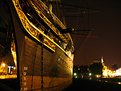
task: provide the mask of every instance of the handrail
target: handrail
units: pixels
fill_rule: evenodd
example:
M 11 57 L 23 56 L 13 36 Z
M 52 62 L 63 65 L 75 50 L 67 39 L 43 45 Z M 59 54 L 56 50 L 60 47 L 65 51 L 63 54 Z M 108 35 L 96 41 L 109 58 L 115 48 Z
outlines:
M 56 23 L 63 29 L 67 28 L 66 27 L 58 18 L 52 11 L 51 14 L 51 15 Z M 43 6 L 44 10 L 45 9 L 47 13 L 49 10 L 47 6 L 40 0 L 39 1 Z M 45 7 L 46 8 L 44 8 L 44 7 Z
M 44 39 L 45 39 L 54 44 L 55 46 L 56 43 L 46 35 L 42 32 L 42 30 L 37 28 L 36 26 L 31 23 L 23 12 L 19 4 L 20 3 L 16 3 L 15 0 L 12 0 L 14 4 L 15 8 L 17 12 L 21 22 L 24 28 L 27 32 L 27 34 L 28 32 L 30 36 L 31 34 L 31 38 L 32 37 L 39 42 L 42 43 L 39 38 L 40 33 L 42 36 L 43 34 Z M 53 51 L 55 51 L 55 48 L 53 49 L 45 43 L 43 44 Z
M 30 0 L 30 2 L 33 7 L 38 14 L 39 16 L 55 33 L 57 35 L 66 42 L 69 40 L 67 39 L 68 37 L 66 37 L 60 33 L 60 31 L 51 23 L 51 21 L 47 18 L 47 16 L 46 16 L 47 12 L 49 12 L 48 7 L 43 2 L 39 0 L 39 2 L 42 4 L 39 4 L 39 7 L 38 7 L 38 3 L 37 3 L 38 1 L 35 2 L 35 0 Z M 50 16 L 52 19 L 55 18 L 55 15 L 52 13 L 53 16 L 54 16 L 54 17 Z M 63 25 L 63 28 L 62 29 L 65 29 L 66 27 Z M 59 19 L 56 17 L 56 19 L 58 19 L 59 22 Z M 61 23 L 60 24 L 62 24 L 62 22 L 60 21 Z M 36 4 L 37 6 L 35 6 Z M 40 7 L 42 7 L 40 8 Z M 46 10 L 44 11 L 44 10 Z M 45 12 L 45 11 L 47 11 Z M 48 14 L 49 15 L 49 14 Z M 54 19 L 55 20 L 55 19 Z M 55 21 L 54 21 L 55 22 Z M 57 23 L 57 22 L 56 22 Z
M 44 41 L 43 42 L 45 46 L 54 52 L 55 52 L 56 47 L 60 48 L 65 54 L 71 58 L 72 58 L 70 54 L 69 56 L 68 53 L 61 47 L 53 40 L 50 38 L 48 37 L 50 36 L 45 35 L 43 31 L 40 29 L 39 29 L 34 25 L 30 22 L 22 10 L 18 1 L 19 0 L 12 0 L 13 3 L 18 15 L 23 26 L 27 33 L 29 33 L 30 36 L 39 42 L 42 43 L 42 42 L 39 37 L 39 35 L 42 35 L 44 37 Z M 52 44 L 49 45 L 46 43 L 47 41 Z

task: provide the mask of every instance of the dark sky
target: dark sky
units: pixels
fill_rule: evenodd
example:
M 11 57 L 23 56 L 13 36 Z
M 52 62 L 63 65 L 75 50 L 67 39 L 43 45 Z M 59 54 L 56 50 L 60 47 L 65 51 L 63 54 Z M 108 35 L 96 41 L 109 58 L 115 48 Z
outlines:
M 62 0 L 63 2 L 64 11 L 63 15 L 65 15 L 65 18 L 67 26 L 75 28 L 75 30 L 80 30 L 78 33 L 79 34 L 72 34 L 75 46 L 75 53 L 74 64 L 77 65 L 81 65 L 90 64 L 93 60 L 98 59 L 99 61 L 102 56 L 103 56 L 105 64 L 109 66 L 116 64 L 119 66 L 121 66 L 121 1 L 119 0 Z M 87 32 L 81 31 L 82 30 L 87 30 L 87 29 L 91 30 L 88 34 L 87 38 L 83 35 Z

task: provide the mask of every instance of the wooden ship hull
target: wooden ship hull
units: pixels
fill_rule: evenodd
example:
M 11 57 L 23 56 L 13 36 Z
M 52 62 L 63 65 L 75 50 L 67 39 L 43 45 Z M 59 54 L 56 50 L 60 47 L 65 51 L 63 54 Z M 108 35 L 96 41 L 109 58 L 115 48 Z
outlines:
M 1 84 L 7 86 L 9 91 L 61 91 L 65 88 L 71 83 L 73 74 L 73 57 L 74 59 L 73 50 L 73 42 L 69 33 L 63 33 L 63 32 L 66 28 L 66 27 L 50 10 L 45 3 L 40 0 L 5 0 L 2 5 L 7 7 L 3 12 L 8 19 L 6 19 L 2 20 L 8 22 L 7 25 L 11 25 L 12 28 L 6 31 L 10 30 L 11 32 L 9 33 L 11 36 L 6 43 L 10 42 L 10 45 L 7 51 L 9 51 L 6 56 L 1 56 L 2 59 L 8 58 L 5 63 L 7 64 L 6 74 L 4 75 L 2 70 L 1 79 Z M 2 42 L 0 42 L 2 47 L 0 47 L 2 49 L 6 48 L 7 47 L 2 44 L 6 44 Z M 9 62 L 7 61 L 11 58 L 13 62 Z M 2 26 L 0 26 L 1 30 L 4 29 Z M 0 34 L 4 34 L 2 31 Z M 0 52 L 2 55 L 3 53 L 4 52 Z M 1 65 L 2 63 L 4 61 L 1 61 Z M 7 14 L 4 12 L 8 12 Z M 4 26 L 4 21 L 3 24 Z M 6 40 L 6 35 L 5 38 Z

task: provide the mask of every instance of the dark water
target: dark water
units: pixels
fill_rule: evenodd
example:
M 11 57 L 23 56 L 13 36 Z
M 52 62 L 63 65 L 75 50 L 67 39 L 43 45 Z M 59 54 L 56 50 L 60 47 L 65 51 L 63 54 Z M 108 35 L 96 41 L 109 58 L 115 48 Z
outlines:
M 67 88 L 63 91 L 121 91 L 121 83 L 120 85 L 116 83 L 109 82 L 99 81 L 92 80 L 80 79 L 74 79 L 72 84 Z

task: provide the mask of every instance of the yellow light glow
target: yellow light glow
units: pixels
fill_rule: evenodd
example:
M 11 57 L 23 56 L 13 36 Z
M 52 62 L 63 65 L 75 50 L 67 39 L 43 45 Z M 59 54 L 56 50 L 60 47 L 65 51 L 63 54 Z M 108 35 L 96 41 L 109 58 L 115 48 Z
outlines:
M 118 84 L 121 84 L 121 82 L 118 82 Z
M 93 73 L 89 73 L 89 76 L 93 75 L 91 74 Z
M 97 78 L 101 77 L 101 75 L 96 75 Z
M 103 72 L 103 77 L 108 77 L 113 78 L 111 77 L 121 76 L 121 68 L 120 68 L 115 71 L 113 71 L 109 69 L 104 69 Z
M 6 65 L 3 61 L 1 64 L 1 67 L 5 67 Z
M 74 73 L 74 76 L 77 76 L 77 73 Z
M 103 65 L 103 70 L 102 71 L 103 73 L 102 74 L 104 78 L 110 78 L 118 76 L 121 76 L 121 68 L 118 69 L 114 71 L 110 70 L 104 63 L 104 61 L 102 57 L 101 61 Z
M 121 68 L 120 68 L 115 71 L 116 75 L 117 76 L 121 76 Z

